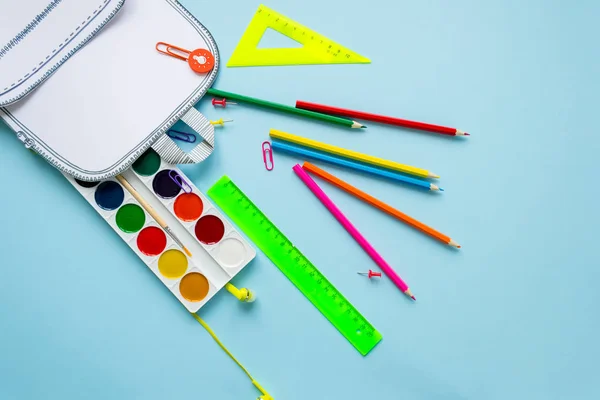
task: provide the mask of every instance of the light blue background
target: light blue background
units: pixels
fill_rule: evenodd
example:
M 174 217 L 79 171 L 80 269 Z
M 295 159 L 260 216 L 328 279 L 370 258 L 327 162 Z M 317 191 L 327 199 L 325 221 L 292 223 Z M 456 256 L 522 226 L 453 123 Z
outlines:
M 366 130 L 354 131 L 240 106 L 214 110 L 205 99 L 198 107 L 210 118 L 228 117 L 236 120 L 218 132 L 216 152 L 204 164 L 183 169 L 205 192 L 222 174 L 229 174 L 264 211 L 383 334 L 384 340 L 364 359 L 261 253 L 234 283 L 256 289 L 260 299 L 248 308 L 225 292 L 219 294 L 199 313 L 276 399 L 591 399 L 600 397 L 597 383 L 600 269 L 597 259 L 598 193 L 596 183 L 600 138 L 597 125 L 600 60 L 597 46 L 599 3 L 594 1 L 367 1 L 271 1 L 268 5 L 373 60 L 370 65 L 222 69 L 215 87 L 291 104 L 303 99 L 458 127 L 472 133 L 471 139 L 452 139 L 373 124 Z M 252 399 L 258 395 L 247 379 L 145 266 L 58 172 L 30 153 L 3 124 L 0 128 L 1 233 L 0 324 L 0 399 Z M 464 246 L 454 252 L 324 183 L 325 191 L 410 285 L 419 301 L 411 305 L 388 279 L 373 283 L 355 274 L 376 266 L 290 171 L 297 159 L 276 154 L 274 172 L 265 172 L 259 146 L 273 127 L 438 172 L 444 195 L 434 195 L 329 166 L 327 170 L 452 236 Z M 183 2 L 217 38 L 223 60 L 227 61 L 259 2 L 223 1 Z

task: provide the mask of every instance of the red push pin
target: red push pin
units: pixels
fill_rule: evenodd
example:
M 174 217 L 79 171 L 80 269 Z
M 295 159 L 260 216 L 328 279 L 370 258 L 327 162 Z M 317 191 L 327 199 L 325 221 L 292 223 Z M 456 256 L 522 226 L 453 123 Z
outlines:
M 224 98 L 220 100 L 215 98 L 213 98 L 212 101 L 212 105 L 215 106 L 219 105 L 225 108 L 227 104 L 232 104 L 234 105 L 238 103 L 230 102 L 228 103 L 226 99 Z
M 371 270 L 369 270 L 368 273 L 364 272 L 357 272 L 357 274 L 366 276 L 370 279 L 374 277 L 380 277 L 383 275 L 379 272 L 375 272 Z

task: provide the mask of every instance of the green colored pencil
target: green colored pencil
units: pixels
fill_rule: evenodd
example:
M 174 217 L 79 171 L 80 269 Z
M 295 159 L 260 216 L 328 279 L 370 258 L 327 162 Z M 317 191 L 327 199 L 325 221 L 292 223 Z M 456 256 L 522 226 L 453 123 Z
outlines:
M 268 108 L 288 113 L 328 122 L 353 128 L 366 128 L 366 126 L 352 120 L 345 118 L 338 117 L 316 112 L 310 111 L 268 101 L 242 95 L 219 90 L 213 88 L 209 88 L 207 93 L 214 96 L 222 97 L 229 100 L 235 100 L 252 104 L 261 107 Z

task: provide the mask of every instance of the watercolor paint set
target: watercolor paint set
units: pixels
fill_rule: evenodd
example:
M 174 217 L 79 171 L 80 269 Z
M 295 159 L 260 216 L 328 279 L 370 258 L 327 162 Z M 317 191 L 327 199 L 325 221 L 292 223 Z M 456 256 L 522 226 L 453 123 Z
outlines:
M 231 277 L 235 276 L 255 255 L 255 251 L 202 192 L 174 165 L 164 162 L 154 150 L 149 149 L 134 163 L 132 169 L 147 189 L 154 193 L 165 208 L 176 217 L 198 244 L 203 247 L 219 266 Z
M 195 313 L 205 304 L 255 257 L 256 251 L 236 229 L 178 168 L 163 161 L 155 151 L 150 149 L 133 164 L 132 168 L 121 175 L 156 213 L 165 220 L 169 227 L 191 252 L 191 257 L 174 241 L 136 198 L 116 179 L 110 179 L 99 182 L 80 181 L 68 175 L 64 175 L 81 194 L 190 312 Z

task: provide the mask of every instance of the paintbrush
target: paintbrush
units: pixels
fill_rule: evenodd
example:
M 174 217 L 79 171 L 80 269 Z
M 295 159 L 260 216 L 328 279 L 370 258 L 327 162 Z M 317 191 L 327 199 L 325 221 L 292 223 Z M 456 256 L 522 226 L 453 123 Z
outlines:
M 183 250 L 189 257 L 193 257 L 191 253 L 183 244 L 177 237 L 167 224 L 145 199 L 144 199 L 122 175 L 117 175 L 116 178 L 128 191 L 153 218 L 162 228 Z

